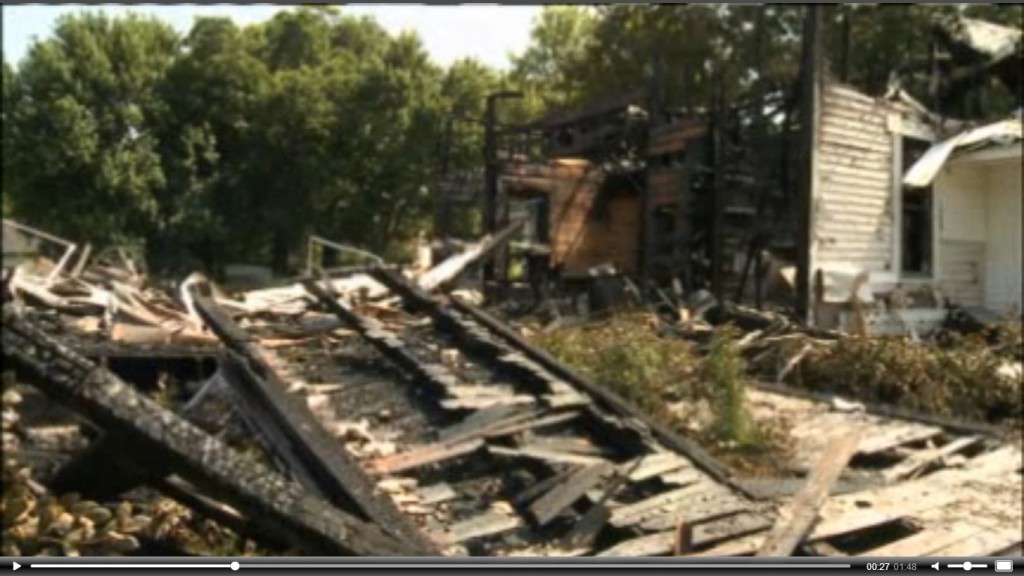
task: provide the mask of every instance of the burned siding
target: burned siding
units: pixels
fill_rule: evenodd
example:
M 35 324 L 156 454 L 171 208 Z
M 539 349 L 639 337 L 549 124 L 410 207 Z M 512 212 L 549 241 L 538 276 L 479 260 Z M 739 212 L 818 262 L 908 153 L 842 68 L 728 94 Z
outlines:
M 611 263 L 621 272 L 635 273 L 639 217 L 639 196 L 633 188 L 620 179 L 608 178 L 603 171 L 588 162 L 573 160 L 558 160 L 545 165 L 518 169 L 509 172 L 503 180 L 510 197 L 527 198 L 544 195 L 548 200 L 551 264 L 567 276 L 585 275 L 590 267 Z
M 812 238 L 815 269 L 837 265 L 852 265 L 873 273 L 886 273 L 894 271 L 893 252 L 893 137 L 888 124 L 892 106 L 833 83 L 826 83 L 822 91 L 818 143 L 816 151 L 816 178 Z

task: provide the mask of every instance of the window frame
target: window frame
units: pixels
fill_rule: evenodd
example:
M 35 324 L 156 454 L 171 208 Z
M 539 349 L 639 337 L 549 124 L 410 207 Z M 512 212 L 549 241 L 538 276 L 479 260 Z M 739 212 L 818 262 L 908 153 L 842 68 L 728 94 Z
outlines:
M 940 249 L 939 224 L 941 199 L 934 181 L 931 186 L 931 270 L 927 273 L 905 273 L 903 269 L 903 194 L 904 188 L 902 181 L 907 168 L 904 164 L 903 153 L 903 139 L 909 138 L 935 144 L 938 139 L 935 133 L 930 127 L 915 120 L 898 114 L 891 115 L 888 123 L 892 138 L 892 164 L 891 201 L 890 208 L 892 215 L 891 253 L 892 263 L 891 271 L 898 284 L 925 284 L 937 282 L 939 275 Z

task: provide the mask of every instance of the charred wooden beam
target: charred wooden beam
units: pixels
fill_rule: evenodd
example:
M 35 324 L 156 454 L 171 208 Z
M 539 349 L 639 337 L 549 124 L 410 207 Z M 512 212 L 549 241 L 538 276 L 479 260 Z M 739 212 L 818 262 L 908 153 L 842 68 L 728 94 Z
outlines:
M 130 385 L 90 362 L 33 326 L 9 305 L 3 308 L 2 345 L 4 365 L 14 370 L 21 381 L 34 385 L 54 399 L 89 419 L 112 437 L 130 438 L 142 449 L 167 463 L 168 468 L 195 486 L 238 510 L 268 534 L 308 554 L 399 556 L 420 553 L 414 546 L 393 537 L 377 527 L 351 516 L 252 459 L 244 457 L 221 442 L 138 392 Z
M 822 7 L 817 5 L 807 5 L 803 31 L 801 64 L 800 115 L 801 136 L 800 141 L 801 160 L 797 206 L 798 229 L 797 238 L 797 317 L 805 323 L 811 321 L 811 284 L 813 260 L 811 256 L 814 211 L 812 204 L 816 184 L 815 175 L 816 152 L 820 98 L 820 81 L 822 70 L 822 39 L 821 35 Z
M 413 312 L 423 312 L 429 315 L 438 328 L 454 336 L 465 351 L 475 355 L 477 359 L 485 361 L 491 368 L 512 374 L 519 382 L 527 384 L 536 391 L 542 392 L 550 387 L 551 382 L 536 369 L 532 369 L 529 362 L 511 362 L 505 356 L 509 350 L 503 345 L 490 337 L 487 330 L 471 319 L 442 305 L 443 297 L 438 301 L 425 291 L 391 270 L 380 269 L 370 272 L 372 276 L 401 298 L 407 309 Z
M 202 290 L 193 289 L 193 297 L 196 308 L 203 320 L 229 349 L 228 374 L 238 376 L 226 379 L 236 390 L 237 396 L 246 398 L 243 405 L 258 421 L 260 429 L 266 434 L 277 454 L 284 459 L 303 484 L 314 490 L 339 507 L 365 520 L 373 521 L 404 540 L 419 555 L 436 553 L 437 549 L 424 538 L 398 510 L 392 502 L 375 491 L 375 485 L 339 442 L 328 434 L 305 404 L 286 392 L 287 387 L 265 359 L 253 337 L 244 331 L 207 295 L 201 294 Z
M 358 333 L 380 353 L 408 375 L 428 385 L 438 394 L 442 394 L 447 387 L 458 383 L 458 379 L 442 364 L 424 364 L 407 349 L 404 342 L 393 333 L 381 328 L 375 320 L 361 317 L 346 304 L 338 300 L 319 284 L 310 280 L 303 284 L 307 291 L 319 300 L 328 312 L 332 313 Z

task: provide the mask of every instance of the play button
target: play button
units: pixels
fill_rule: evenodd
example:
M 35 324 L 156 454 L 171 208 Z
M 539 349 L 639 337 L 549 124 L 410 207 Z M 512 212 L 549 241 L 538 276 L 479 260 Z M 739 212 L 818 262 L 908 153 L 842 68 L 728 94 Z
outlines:
M 14 571 L 18 570 L 21 567 L 19 563 L 15 562 L 13 562 L 13 569 Z

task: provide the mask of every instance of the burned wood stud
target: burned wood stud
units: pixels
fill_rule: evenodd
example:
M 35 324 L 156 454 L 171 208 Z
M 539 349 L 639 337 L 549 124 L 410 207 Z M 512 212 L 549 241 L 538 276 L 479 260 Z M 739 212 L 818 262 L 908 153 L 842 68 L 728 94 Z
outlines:
M 137 392 L 132 387 L 109 372 L 88 361 L 33 326 L 10 306 L 3 307 L 2 345 L 4 365 L 14 369 L 20 380 L 33 385 L 90 420 L 110 434 L 131 439 L 155 458 L 165 461 L 169 469 L 198 488 L 220 499 L 242 513 L 264 532 L 309 554 L 394 556 L 415 555 L 421 553 L 416 547 L 393 537 L 374 525 L 358 520 L 255 461 L 242 456 L 218 440 Z

